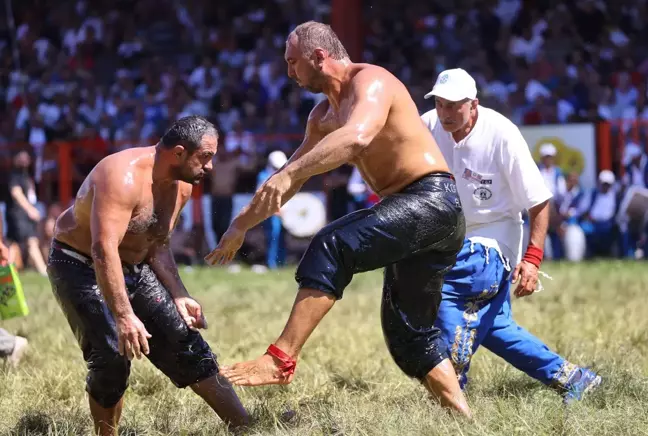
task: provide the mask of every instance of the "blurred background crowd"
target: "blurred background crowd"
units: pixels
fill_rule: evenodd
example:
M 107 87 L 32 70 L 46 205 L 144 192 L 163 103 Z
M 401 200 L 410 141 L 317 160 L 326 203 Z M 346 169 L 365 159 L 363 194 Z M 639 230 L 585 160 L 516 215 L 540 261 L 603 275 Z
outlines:
M 225 229 L 233 212 L 233 195 L 252 192 L 262 179 L 299 145 L 309 110 L 321 97 L 300 89 L 286 77 L 283 55 L 285 38 L 295 25 L 307 20 L 330 21 L 331 2 L 319 0 L 250 0 L 243 2 L 218 2 L 203 0 L 22 0 L 0 17 L 0 154 L 5 170 L 2 175 L 5 228 L 16 265 L 32 266 L 42 273 L 55 218 L 65 206 L 57 199 L 58 167 L 56 144 L 62 141 L 73 143 L 73 192 L 97 161 L 109 153 L 129 147 L 152 145 L 173 120 L 191 114 L 205 115 L 216 124 L 222 136 L 211 179 L 205 181 L 204 192 L 210 196 L 211 214 L 206 226 L 183 223 L 173 238 L 179 262 L 195 264 Z M 423 99 L 442 69 L 462 66 L 478 81 L 481 104 L 502 112 L 520 126 L 620 120 L 632 121 L 648 119 L 646 84 L 648 72 L 648 7 L 645 0 L 594 1 L 451 0 L 422 1 L 364 0 L 364 60 L 385 66 L 405 83 L 423 113 L 434 103 Z M 624 223 L 614 219 L 623 193 L 632 185 L 646 186 L 648 179 L 643 135 L 636 135 L 625 148 L 621 173 L 602 172 L 596 189 L 587 193 L 579 188 L 579 175 L 554 166 L 557 151 L 546 146 L 538 163 L 555 195 L 551 237 L 553 256 L 561 257 L 561 239 L 566 223 L 579 223 L 588 234 L 588 255 L 641 256 L 646 244 L 646 223 Z M 351 168 L 346 167 L 312 180 L 306 188 L 323 192 L 329 221 L 376 200 Z M 250 234 L 245 261 L 270 269 L 298 256 L 305 242 L 286 234 L 277 220 Z

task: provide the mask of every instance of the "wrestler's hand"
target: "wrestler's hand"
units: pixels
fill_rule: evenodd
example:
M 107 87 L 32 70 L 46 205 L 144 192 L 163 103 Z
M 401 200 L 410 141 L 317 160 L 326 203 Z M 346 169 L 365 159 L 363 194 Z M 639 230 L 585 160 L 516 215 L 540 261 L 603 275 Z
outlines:
M 190 297 L 180 297 L 173 299 L 179 313 L 182 317 L 187 325 L 192 330 L 197 331 L 197 329 L 207 328 L 207 322 L 202 311 L 201 305 L 196 301 Z
M 263 216 L 268 217 L 278 213 L 281 209 L 283 196 L 290 190 L 292 183 L 290 176 L 285 172 L 279 171 L 270 177 L 259 189 L 255 195 L 258 199 L 255 212 Z
M 143 352 L 147 356 L 149 352 L 148 338 L 152 338 L 146 329 L 144 325 L 135 314 L 131 313 L 132 314 L 116 317 L 116 323 L 118 338 L 118 346 L 119 354 L 123 356 L 126 355 L 131 361 L 135 355 L 140 360 Z
M 534 265 L 526 261 L 522 261 L 515 268 L 512 278 L 512 282 L 515 283 L 520 279 L 513 294 L 517 297 L 522 297 L 530 295 L 535 292 L 538 281 L 538 268 Z
M 232 224 L 221 238 L 217 247 L 204 258 L 206 262 L 211 265 L 229 263 L 233 258 L 244 242 L 246 231 L 239 228 L 234 224 Z

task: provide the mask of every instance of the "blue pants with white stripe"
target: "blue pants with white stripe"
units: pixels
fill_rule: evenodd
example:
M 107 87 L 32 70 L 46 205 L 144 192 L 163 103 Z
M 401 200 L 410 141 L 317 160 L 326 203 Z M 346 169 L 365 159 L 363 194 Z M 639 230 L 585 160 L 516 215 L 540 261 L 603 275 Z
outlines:
M 510 298 L 510 278 L 511 270 L 506 259 L 494 248 L 487 248 L 479 243 L 472 243 L 466 239 L 453 269 L 445 275 L 442 301 L 435 326 L 441 329 L 447 342 L 450 356 L 458 376 L 461 388 L 465 387 L 471 359 L 478 347 L 482 345 L 518 369 L 547 385 L 558 387 L 565 386 L 570 377 L 578 368 L 551 350 L 537 338 L 517 324 L 512 318 Z

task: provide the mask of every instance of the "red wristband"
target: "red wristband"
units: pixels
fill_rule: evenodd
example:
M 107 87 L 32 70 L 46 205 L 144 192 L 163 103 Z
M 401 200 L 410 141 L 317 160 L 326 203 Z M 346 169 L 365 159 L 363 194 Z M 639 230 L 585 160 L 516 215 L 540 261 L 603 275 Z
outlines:
M 541 263 L 543 259 L 543 250 L 539 249 L 539 248 L 532 245 L 529 245 L 525 254 L 522 260 L 530 263 L 534 265 L 539 268 Z
M 295 371 L 297 361 L 280 349 L 273 344 L 272 344 L 267 348 L 267 353 L 280 361 L 283 364 L 278 367 L 282 372 L 284 376 L 288 376 L 292 375 Z

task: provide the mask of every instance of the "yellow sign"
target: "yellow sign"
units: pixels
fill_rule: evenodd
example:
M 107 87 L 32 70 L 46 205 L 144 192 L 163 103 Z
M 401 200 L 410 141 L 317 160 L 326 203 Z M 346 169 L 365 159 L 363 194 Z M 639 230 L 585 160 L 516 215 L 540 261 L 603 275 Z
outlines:
M 568 174 L 574 171 L 581 175 L 585 167 L 585 158 L 583 154 L 580 150 L 567 146 L 559 137 L 541 137 L 532 148 L 532 154 L 535 161 L 541 163 L 540 148 L 543 144 L 549 143 L 554 145 L 557 151 L 557 154 L 555 160 L 555 164 L 562 170 L 564 174 Z
M 580 183 L 584 189 L 594 189 L 597 184 L 596 138 L 595 125 L 591 123 L 579 123 L 575 124 L 565 124 L 530 126 L 521 126 L 520 130 L 533 155 L 536 162 L 540 163 L 539 149 L 542 144 L 549 143 L 554 145 L 557 150 L 557 164 L 564 172 L 577 171 L 580 175 Z

